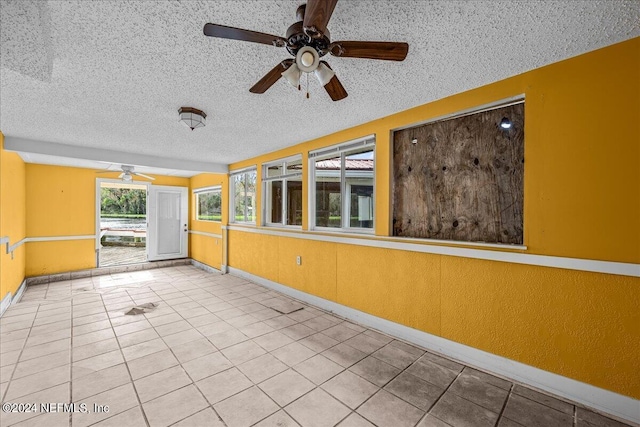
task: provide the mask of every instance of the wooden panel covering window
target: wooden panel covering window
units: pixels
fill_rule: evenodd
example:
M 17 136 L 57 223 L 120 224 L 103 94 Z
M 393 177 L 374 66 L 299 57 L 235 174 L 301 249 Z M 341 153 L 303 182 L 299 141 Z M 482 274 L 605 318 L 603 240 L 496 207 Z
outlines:
M 393 232 L 394 236 L 460 241 L 517 244 L 523 244 L 524 107 L 524 102 L 517 104 L 427 124 L 395 132 L 393 142 Z M 504 118 L 512 124 L 508 130 L 500 125 Z

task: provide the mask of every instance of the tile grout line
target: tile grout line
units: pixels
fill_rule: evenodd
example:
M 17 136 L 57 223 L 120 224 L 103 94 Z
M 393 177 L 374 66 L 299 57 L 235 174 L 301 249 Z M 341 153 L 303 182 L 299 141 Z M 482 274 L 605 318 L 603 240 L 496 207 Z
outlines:
M 168 392 L 160 396 L 154 397 L 156 398 L 149 400 L 151 401 L 181 389 L 190 386 L 188 385 L 193 385 L 197 391 L 204 400 L 220 420 L 223 420 L 214 408 L 213 409 L 213 404 L 211 404 L 203 393 L 197 385 L 193 378 L 189 375 L 188 371 L 182 366 L 183 364 L 173 351 L 173 348 L 166 343 L 163 336 L 158 333 L 156 329 L 156 326 L 151 323 L 148 318 L 145 317 L 145 320 L 149 323 L 156 334 L 157 334 L 176 360 L 177 360 L 180 367 L 191 381 L 191 383 L 177 389 Z M 193 325 L 178 312 L 167 302 L 153 290 L 151 289 L 154 294 L 168 306 L 172 309 L 174 313 L 178 315 L 182 320 L 186 322 L 195 330 L 197 330 Z M 209 341 L 207 337 L 203 335 L 203 336 L 217 351 L 221 353 L 223 357 L 227 358 L 214 344 Z M 181 421 L 190 417 L 200 412 L 206 408 L 203 409 L 192 414 L 190 414 L 186 417 L 180 420 L 176 421 L 176 423 Z M 198 303 L 187 295 L 184 296 L 188 298 L 192 301 Z M 157 372 L 146 376 L 155 375 Z M 178 289 L 172 284 L 171 286 L 176 289 Z M 225 369 L 222 373 L 229 369 Z M 231 364 L 235 367 L 235 364 Z M 184 294 L 181 290 L 180 292 Z M 166 369 L 171 369 L 171 367 Z M 158 371 L 159 373 L 163 371 Z M 211 377 L 209 376 L 204 378 Z M 211 312 L 207 309 L 211 314 Z M 210 375 L 212 376 L 216 374 Z M 176 332 L 179 333 L 181 332 Z M 169 334 L 172 335 L 174 334 Z M 144 378 L 146 377 L 141 377 Z
M 261 389 L 258 384 L 256 384 L 251 380 L 249 379 L 250 383 L 251 381 L 252 386 L 248 387 L 233 394 L 223 399 L 218 402 L 216 402 L 216 404 L 220 403 L 232 398 L 245 391 L 253 387 L 255 387 L 266 396 L 279 408 L 278 411 L 273 412 L 275 413 L 281 410 L 285 411 L 284 407 L 280 406 L 275 400 Z M 212 375 L 206 377 L 198 381 L 200 381 L 204 379 L 209 378 L 220 373 L 225 372 L 229 370 L 234 368 L 240 372 L 240 374 L 247 378 L 245 374 L 240 370 L 238 369 L 238 365 L 227 358 L 222 351 L 217 347 L 205 336 L 206 339 L 221 353 L 223 357 L 230 362 L 232 366 L 229 368 Z M 242 343 L 250 341 L 257 345 L 262 349 L 266 351 L 265 355 L 266 354 L 270 354 L 272 353 L 263 348 L 253 341 L 253 337 L 247 337 L 248 339 L 239 343 L 233 344 L 224 348 L 228 348 L 238 344 L 242 344 Z M 287 404 L 288 405 L 292 403 L 300 398 L 305 395 L 309 393 L 315 389 L 319 387 L 317 386 L 316 385 L 313 389 L 306 393 L 305 393 L 301 396 L 300 396 Z M 221 421 L 222 419 L 213 406 L 215 405 L 213 404 L 209 404 L 209 406 L 214 412 L 218 417 Z M 243 296 L 241 297 L 228 300 L 223 300 L 225 303 L 233 305 L 233 304 L 228 301 L 232 301 L 236 299 L 247 298 Z M 220 317 L 221 321 L 222 321 L 228 324 L 234 328 L 234 329 L 239 331 L 239 329 L 235 326 L 228 323 L 225 319 L 221 318 Z M 269 413 L 266 417 L 262 419 L 257 421 L 258 422 L 259 422 L 273 415 L 273 413 Z M 294 369 L 292 368 L 294 367 L 284 364 L 288 367 L 287 368 L 289 368 L 282 372 L 286 372 L 286 370 Z M 292 341 L 293 342 L 291 343 L 301 341 L 299 340 L 303 339 L 307 337 L 302 337 L 302 338 Z M 264 380 L 263 382 L 278 375 L 279 374 L 276 374 Z M 242 363 L 248 362 L 255 359 L 260 356 L 247 360 Z M 194 384 L 200 393 L 202 393 L 199 388 L 194 381 L 193 385 Z M 215 312 L 211 312 L 208 308 L 204 307 L 208 311 L 215 316 Z M 228 319 L 227 320 L 234 319 L 232 318 L 243 316 L 241 315 L 237 316 L 235 316 Z M 236 305 L 229 309 L 231 309 L 235 308 L 239 309 Z M 258 320 L 254 323 L 262 322 L 261 320 L 257 319 L 255 320 Z M 185 371 L 189 377 L 193 382 L 193 380 L 189 374 Z M 215 294 L 210 294 L 214 297 L 219 298 Z M 296 324 L 301 324 L 301 322 L 296 321 L 295 325 Z M 190 324 L 188 320 L 183 318 L 186 322 Z M 309 358 L 302 361 L 298 363 L 301 363 L 309 359 Z M 321 354 L 316 352 L 313 357 L 318 354 Z M 205 396 L 205 400 L 209 403 L 207 398 Z M 259 302 L 255 301 L 255 303 L 261 304 Z M 285 316 L 289 317 L 285 314 L 280 315 Z M 309 350 L 311 350 L 315 352 L 315 350 L 311 349 Z M 248 314 L 250 314 L 245 312 L 246 313 L 242 315 Z M 180 317 L 182 317 L 179 312 Z M 265 308 L 269 308 L 267 307 L 265 306 Z M 225 310 L 221 310 L 219 311 L 223 311 Z M 307 348 L 309 347 L 304 346 Z M 185 419 L 188 418 L 187 416 Z M 280 316 L 275 316 L 278 317 Z M 294 320 L 296 319 L 291 319 Z M 289 325 L 292 326 L 294 325 Z M 313 331 L 316 332 L 318 331 Z
M 11 387 L 13 379 L 23 353 L 26 347 L 27 342 L 31 334 L 32 329 L 37 317 L 37 313 L 39 312 L 40 308 L 40 304 L 38 303 L 32 322 L 24 342 L 22 345 L 14 366 L 7 382 L 7 387 L 2 397 L 2 401 L 6 403 L 6 397 Z
M 207 336 L 204 336 L 222 355 L 232 366 L 224 370 L 214 374 L 210 375 L 199 380 L 200 381 L 211 377 L 227 371 L 234 368 L 242 375 L 249 380 L 252 386 L 248 387 L 233 394 L 215 403 L 216 404 L 223 402 L 253 387 L 255 387 L 267 396 L 279 409 L 273 413 L 280 411 L 285 409 L 282 407 L 260 388 L 258 384 L 256 384 L 243 373 L 238 367 L 235 362 L 233 362 L 227 358 L 227 356 L 221 351 L 224 349 L 220 349 L 214 344 L 209 340 Z M 212 314 L 215 315 L 223 322 L 229 325 L 239 332 L 242 333 L 239 328 L 227 322 L 228 320 L 245 315 L 251 315 L 245 312 L 237 306 L 236 306 L 229 302 L 236 299 L 247 298 L 246 296 L 242 296 L 238 298 L 230 299 L 223 299 L 211 293 L 210 293 L 213 297 L 221 299 L 224 302 L 233 306 L 233 307 L 229 309 L 237 309 L 242 310 L 244 314 L 232 317 L 226 320 L 217 316 L 215 312 L 210 311 L 207 307 L 202 306 Z M 247 336 L 247 340 L 234 344 L 230 345 L 224 348 L 234 347 L 232 346 L 240 344 L 250 341 L 266 352 L 265 354 L 270 354 L 270 352 L 263 348 L 252 340 L 256 337 L 251 337 Z M 214 404 L 208 404 L 211 408 L 221 421 L 222 420 L 226 425 L 226 423 L 214 408 Z M 241 363 L 245 363 L 263 356 L 261 355 L 248 360 Z M 271 416 L 273 412 L 262 419 L 258 420 L 255 424 Z M 200 393 L 202 393 L 199 388 L 194 382 L 194 384 Z M 257 321 L 254 323 L 263 322 L 263 321 L 256 318 Z M 189 320 L 183 318 L 186 322 L 190 324 Z M 191 377 L 185 369 L 185 371 L 190 379 Z M 277 375 L 277 374 L 272 376 L 264 380 L 264 381 Z M 253 302 L 263 305 L 256 301 Z M 288 369 L 292 369 L 292 367 L 288 367 Z M 209 403 L 208 399 L 204 399 Z M 286 316 L 285 313 L 281 315 Z M 218 311 L 224 311 L 223 309 Z M 261 336 L 267 334 L 262 334 Z M 265 309 L 269 307 L 265 307 Z M 191 326 L 195 329 L 195 327 Z
M 446 393 L 451 387 L 457 379 L 461 376 L 464 371 L 464 367 L 466 367 L 464 364 L 461 370 L 445 389 L 440 395 L 428 409 L 425 413 L 425 416 L 423 417 L 418 422 L 418 423 L 425 417 L 428 415 L 430 415 L 446 424 L 449 424 L 432 414 L 430 414 L 430 412 L 433 408 L 440 400 Z M 498 420 L 499 419 L 496 419 L 496 424 Z M 436 362 L 431 362 L 434 363 Z
M 115 332 L 111 318 L 109 316 L 105 305 L 105 312 L 111 325 L 111 328 L 116 339 L 117 344 L 123 359 L 124 364 L 130 379 L 130 383 L 134 390 L 139 407 L 142 414 L 147 427 L 151 426 L 150 425 L 140 399 L 126 359 L 122 350 L 122 348 Z M 104 299 L 102 294 L 99 295 L 104 307 Z M 118 414 L 114 414 L 113 417 L 125 412 L 127 411 L 123 411 Z M 107 419 L 112 418 L 112 415 L 111 417 L 104 418 Z M 128 294 L 126 290 L 124 291 Z
M 161 397 L 171 393 L 189 386 L 189 385 L 193 385 L 203 398 L 208 404 L 208 407 L 210 407 L 218 417 L 220 419 L 222 419 L 217 412 L 213 407 L 213 405 L 209 403 L 208 399 L 202 394 L 202 392 L 196 384 L 196 383 L 186 370 L 184 369 L 183 364 L 180 360 L 175 354 L 172 347 L 168 345 L 165 341 L 163 336 L 158 333 L 155 325 L 149 321 L 149 318 L 145 317 L 145 321 L 147 321 L 151 326 L 151 327 L 158 336 L 167 347 L 167 348 L 175 358 L 177 360 L 180 367 L 191 381 L 191 383 L 184 386 L 168 392 L 160 396 L 158 396 L 150 400 L 154 400 Z M 168 315 L 173 314 L 177 314 L 182 320 L 186 322 L 195 330 L 197 330 L 192 324 L 177 311 L 173 307 L 172 305 L 159 295 L 151 288 L 149 288 L 151 292 L 153 292 L 156 296 L 159 299 L 163 302 L 170 308 L 172 309 L 173 313 L 169 313 Z M 171 283 L 171 287 L 175 289 L 193 302 L 197 302 L 192 298 L 181 291 L 172 284 Z M 216 351 L 221 353 L 223 357 L 227 358 L 207 337 L 203 335 L 203 338 L 207 340 L 216 350 Z M 144 377 L 138 378 L 140 379 L 148 377 L 157 373 L 167 371 L 165 370 L 170 369 L 174 367 L 169 367 L 169 368 L 150 374 Z M 176 421 L 176 423 L 190 417 L 196 413 L 190 415 L 180 420 Z M 129 294 L 130 297 L 135 305 L 135 299 Z M 211 314 L 215 314 L 205 307 L 203 307 Z M 234 363 L 227 359 L 232 365 L 232 367 L 236 367 Z M 208 378 L 217 374 L 213 374 L 202 379 Z M 232 368 L 229 368 L 219 372 L 223 372 L 228 370 Z M 160 352 L 150 353 L 153 354 Z M 203 410 L 195 412 L 197 413 Z M 162 324 L 158 326 L 163 326 Z M 201 289 L 203 288 L 197 287 Z M 223 319 L 220 320 L 224 321 Z M 136 393 L 137 395 L 137 388 Z M 146 420 L 146 413 L 145 418 Z M 200 331 L 197 332 L 200 333 Z M 139 401 L 139 395 L 138 398 Z M 196 286 L 198 285 L 193 285 Z M 176 332 L 179 333 L 181 332 Z M 169 334 L 172 335 L 174 334 Z M 147 342 L 149 341 L 144 341 Z M 165 350 L 160 350 L 163 351 Z
M 74 338 L 73 329 L 74 328 L 73 321 L 74 317 L 73 315 L 74 309 L 73 298 L 73 294 L 70 299 L 70 316 L 71 320 L 70 325 L 70 335 L 69 358 L 69 377 L 70 381 L 69 388 L 69 402 L 72 403 L 73 401 L 73 342 Z M 70 427 L 73 427 L 73 412 L 69 412 L 68 422 Z
M 498 424 L 503 417 L 504 413 L 504 412 L 511 396 L 512 396 L 514 387 L 516 385 L 512 383 L 510 387 L 508 392 L 507 397 L 504 402 L 500 412 L 496 421 Z

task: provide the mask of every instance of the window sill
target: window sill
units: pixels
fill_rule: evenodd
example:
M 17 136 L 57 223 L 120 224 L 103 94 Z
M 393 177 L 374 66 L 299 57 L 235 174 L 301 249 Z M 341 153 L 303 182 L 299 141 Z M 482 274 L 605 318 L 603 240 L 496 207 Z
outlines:
M 302 231 L 302 226 L 300 225 L 286 225 L 274 223 L 268 223 L 263 225 L 263 227 L 271 229 L 278 229 L 287 230 Z
M 254 222 L 231 222 L 227 225 L 231 226 L 235 226 L 252 227 L 256 227 L 256 223 Z

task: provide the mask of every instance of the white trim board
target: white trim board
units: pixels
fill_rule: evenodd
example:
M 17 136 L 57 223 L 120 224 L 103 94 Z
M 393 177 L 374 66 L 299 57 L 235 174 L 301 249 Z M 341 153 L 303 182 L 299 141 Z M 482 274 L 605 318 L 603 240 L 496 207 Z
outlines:
M 213 273 L 216 274 L 223 274 L 220 270 L 214 267 L 210 266 L 209 265 L 191 258 L 191 264 L 197 268 L 198 268 L 207 272 Z
M 7 292 L 5 296 L 0 302 L 0 318 L 6 311 L 10 305 L 17 304 L 20 300 L 26 288 L 26 277 L 20 285 L 17 290 L 14 296 L 11 292 Z
M 4 149 L 8 151 L 14 151 L 20 153 L 33 153 L 80 160 L 90 160 L 104 163 L 107 162 L 132 165 L 189 171 L 190 176 L 205 172 L 224 174 L 228 172 L 228 166 L 224 164 L 169 158 L 157 156 L 97 148 L 64 144 L 17 137 L 5 136 Z
M 289 287 L 232 267 L 228 267 L 230 274 L 245 278 L 259 284 L 338 315 L 427 349 L 460 361 L 468 365 L 497 374 L 545 391 L 622 419 L 640 424 L 640 401 L 635 399 L 556 374 L 449 340 L 368 314 L 363 312 Z
M 206 236 L 208 237 L 221 239 L 222 237 L 222 235 L 213 233 L 198 231 L 194 230 L 189 230 L 189 233 L 192 234 Z
M 80 240 L 84 240 L 93 239 L 96 237 L 93 235 L 78 235 L 74 236 L 58 236 L 36 237 L 26 237 L 17 242 L 10 246 L 8 238 L 1 243 L 6 243 L 7 247 L 6 252 L 8 254 L 14 251 L 23 244 L 31 242 L 61 241 Z
M 0 317 L 1 317 L 11 304 L 12 299 L 12 295 L 11 292 L 7 292 L 7 293 L 0 302 Z
M 442 121 L 466 116 L 509 106 L 526 102 L 525 101 L 525 93 L 514 96 L 505 98 L 504 99 L 477 106 L 461 110 L 451 113 L 431 118 L 423 121 L 415 122 L 395 128 L 391 129 L 391 133 L 402 130 L 418 127 L 424 125 Z
M 356 237 L 352 235 L 339 236 L 322 234 L 315 232 L 291 232 L 253 227 L 247 227 L 227 226 L 228 230 L 310 240 L 363 246 L 386 249 L 400 250 L 425 253 L 520 264 L 602 273 L 636 277 L 640 277 L 640 264 L 615 262 L 530 254 L 515 252 L 494 251 L 481 249 L 434 245 L 426 243 L 402 242 L 388 237 L 376 236 L 370 236 L 363 234 Z M 515 249 L 522 249 L 522 247 L 503 246 L 504 250 Z M 443 244 L 452 243 L 442 241 Z

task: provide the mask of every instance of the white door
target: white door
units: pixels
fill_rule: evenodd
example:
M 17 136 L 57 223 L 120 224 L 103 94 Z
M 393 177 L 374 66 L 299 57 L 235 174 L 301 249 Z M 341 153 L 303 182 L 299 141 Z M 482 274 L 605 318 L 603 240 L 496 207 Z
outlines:
M 147 248 L 149 261 L 183 258 L 188 257 L 188 189 L 184 187 L 150 185 L 147 204 L 148 208 L 148 215 Z

